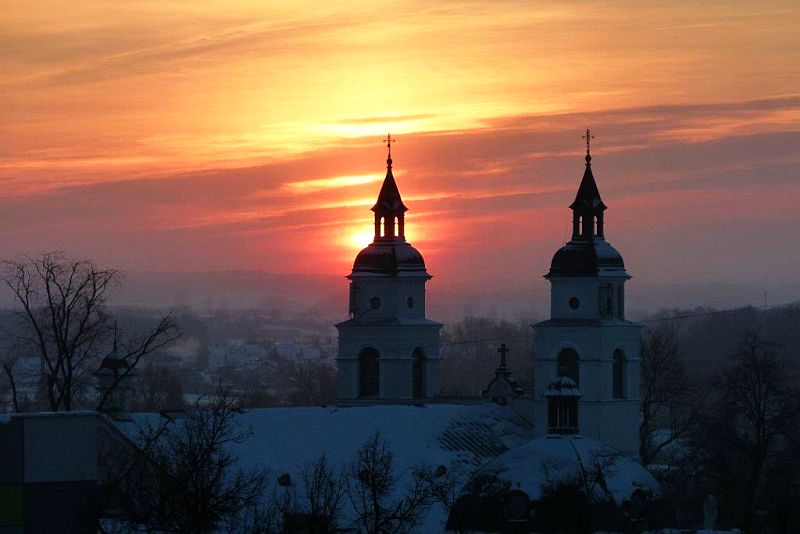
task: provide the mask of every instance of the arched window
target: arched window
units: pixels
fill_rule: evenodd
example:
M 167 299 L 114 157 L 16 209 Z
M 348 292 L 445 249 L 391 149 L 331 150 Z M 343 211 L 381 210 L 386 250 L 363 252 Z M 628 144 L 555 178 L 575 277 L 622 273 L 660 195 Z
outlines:
M 416 347 L 412 354 L 412 378 L 413 398 L 421 398 L 425 396 L 425 369 L 426 359 L 422 348 Z
M 379 354 L 377 350 L 373 348 L 364 348 L 359 355 L 359 397 L 377 397 L 379 393 L 380 376 L 379 371 Z
M 622 399 L 626 398 L 625 375 L 625 352 L 621 349 L 616 349 L 613 354 L 612 389 L 613 398 L 618 399 Z
M 563 348 L 558 355 L 558 376 L 566 376 L 573 380 L 576 386 L 580 387 L 579 357 L 577 352 L 570 348 Z

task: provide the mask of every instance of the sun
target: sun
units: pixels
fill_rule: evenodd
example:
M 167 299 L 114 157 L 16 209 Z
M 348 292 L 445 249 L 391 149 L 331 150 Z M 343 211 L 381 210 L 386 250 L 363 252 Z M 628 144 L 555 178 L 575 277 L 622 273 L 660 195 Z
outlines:
M 354 249 L 360 250 L 369 244 L 373 241 L 373 234 L 372 230 L 359 228 L 357 229 L 353 229 L 345 235 L 347 236 L 346 240 L 348 245 Z

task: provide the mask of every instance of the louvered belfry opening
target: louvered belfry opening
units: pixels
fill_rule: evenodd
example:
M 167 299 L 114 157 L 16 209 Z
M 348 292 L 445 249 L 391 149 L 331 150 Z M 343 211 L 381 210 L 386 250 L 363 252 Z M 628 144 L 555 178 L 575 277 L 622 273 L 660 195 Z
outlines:
M 573 434 L 578 432 L 578 399 L 574 397 L 554 397 L 548 399 L 548 432 L 554 434 Z
M 425 358 L 424 351 L 419 347 L 414 349 L 412 356 L 413 360 L 412 367 L 413 398 L 421 398 L 425 396 L 425 386 L 424 382 L 425 372 Z
M 626 398 L 625 387 L 625 352 L 621 349 L 615 349 L 613 356 L 613 378 L 612 382 L 613 384 L 612 388 L 613 398 L 618 399 L 622 399 Z
M 365 398 L 378 397 L 380 388 L 379 352 L 373 348 L 364 348 L 359 355 L 359 384 L 360 388 L 359 393 L 360 397 Z
M 569 377 L 579 388 L 580 384 L 579 375 L 579 358 L 578 354 L 574 349 L 568 348 L 563 348 L 558 355 L 558 376 L 564 376 Z

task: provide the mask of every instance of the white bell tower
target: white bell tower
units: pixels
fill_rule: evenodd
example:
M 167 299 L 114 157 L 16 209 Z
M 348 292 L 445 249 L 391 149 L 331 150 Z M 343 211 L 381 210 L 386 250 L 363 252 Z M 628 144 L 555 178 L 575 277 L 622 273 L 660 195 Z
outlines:
M 551 318 L 534 325 L 534 422 L 538 432 L 545 435 L 548 425 L 547 402 L 548 385 L 560 377 L 569 377 L 581 393 L 579 427 L 582 435 L 632 453 L 637 453 L 640 410 L 639 381 L 639 341 L 641 326 L 625 319 L 624 286 L 630 275 L 626 272 L 622 257 L 604 238 L 604 205 L 592 173 L 590 149 L 591 132 L 586 129 L 587 150 L 585 171 L 574 202 L 569 206 L 572 211 L 572 239 L 554 254 L 549 272 L 545 277 L 551 284 Z
M 336 325 L 339 332 L 338 357 L 338 401 L 351 401 L 355 403 L 371 403 L 385 401 L 423 400 L 437 396 L 439 391 L 439 334 L 442 324 L 425 318 L 425 284 L 432 277 L 427 273 L 422 255 L 405 240 L 404 213 L 408 210 L 403 203 L 392 172 L 391 144 L 394 140 L 387 135 L 389 150 L 386 175 L 375 205 L 371 208 L 374 213 L 374 241 L 357 255 L 350 276 L 349 319 Z

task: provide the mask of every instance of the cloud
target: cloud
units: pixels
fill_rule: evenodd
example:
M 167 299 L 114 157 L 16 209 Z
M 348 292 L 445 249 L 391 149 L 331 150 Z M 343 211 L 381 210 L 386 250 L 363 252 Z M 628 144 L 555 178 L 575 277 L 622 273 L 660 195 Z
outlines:
M 372 183 L 379 181 L 383 178 L 380 174 L 367 174 L 369 175 L 346 176 L 337 176 L 328 178 L 324 178 L 284 183 L 282 187 L 290 192 L 297 193 L 313 192 L 318 191 Z
M 608 206 L 609 239 L 622 250 L 634 273 L 652 282 L 672 280 L 678 272 L 683 281 L 707 280 L 724 257 L 724 269 L 715 271 L 728 282 L 741 282 L 769 268 L 767 258 L 782 258 L 781 265 L 800 262 L 800 242 L 786 230 L 795 217 L 794 195 L 800 158 L 795 149 L 796 127 L 774 119 L 800 108 L 797 96 L 729 104 L 630 108 L 604 112 L 514 116 L 486 122 L 481 128 L 403 135 L 394 155 L 400 189 L 409 208 L 407 224 L 410 240 L 420 247 L 437 279 L 472 284 L 495 273 L 501 260 L 504 285 L 524 286 L 544 271 L 552 251 L 569 237 L 569 205 L 583 171 L 582 129 L 588 122 L 596 129 L 593 169 Z M 2 255 L 64 248 L 121 268 L 158 270 L 231 269 L 345 273 L 355 252 L 353 234 L 372 228 L 371 206 L 383 174 L 383 152 L 379 145 L 356 140 L 293 158 L 247 167 L 104 181 L 0 198 Z M 692 124 L 716 124 L 721 120 L 726 125 L 701 139 L 673 134 Z M 775 269 L 777 279 L 788 279 L 793 275 L 783 267 Z M 698 254 L 705 246 L 715 254 Z

